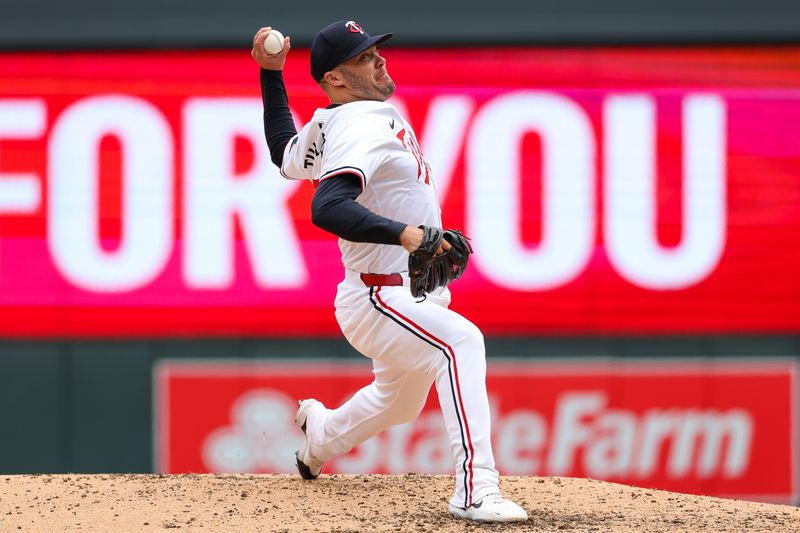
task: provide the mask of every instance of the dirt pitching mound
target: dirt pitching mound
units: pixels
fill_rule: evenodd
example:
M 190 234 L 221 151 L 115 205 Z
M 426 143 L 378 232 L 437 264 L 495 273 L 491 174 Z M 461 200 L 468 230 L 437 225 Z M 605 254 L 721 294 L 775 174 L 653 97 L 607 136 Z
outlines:
M 324 475 L 314 481 L 303 481 L 296 475 L 0 475 L 0 531 L 157 531 L 168 529 L 195 531 L 323 531 L 327 532 L 396 531 L 570 531 L 732 531 L 800 531 L 800 509 L 794 507 L 687 495 L 591 480 L 569 478 L 503 477 L 501 489 L 528 511 L 530 518 L 527 523 L 480 525 L 452 519 L 445 508 L 453 486 L 453 477 L 409 474 L 404 476 Z

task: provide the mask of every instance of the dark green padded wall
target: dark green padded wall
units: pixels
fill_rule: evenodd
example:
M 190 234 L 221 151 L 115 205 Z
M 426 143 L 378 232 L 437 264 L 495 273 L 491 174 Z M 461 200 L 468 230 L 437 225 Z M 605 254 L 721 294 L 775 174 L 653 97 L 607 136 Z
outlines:
M 164 358 L 209 359 L 330 358 L 345 359 L 362 357 L 341 338 L 308 340 L 286 339 L 255 340 L 223 339 L 86 341 L 0 341 L 0 473 L 73 472 L 87 473 L 108 472 L 150 472 L 152 468 L 152 370 L 155 363 Z M 486 344 L 491 366 L 491 358 L 626 357 L 646 358 L 651 357 L 754 357 L 797 356 L 800 352 L 800 336 L 763 337 L 728 337 L 554 338 L 488 338 Z

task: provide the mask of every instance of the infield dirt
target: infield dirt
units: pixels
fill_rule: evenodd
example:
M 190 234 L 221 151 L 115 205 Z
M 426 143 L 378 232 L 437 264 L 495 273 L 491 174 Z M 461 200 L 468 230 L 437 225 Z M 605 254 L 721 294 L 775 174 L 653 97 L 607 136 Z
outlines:
M 800 531 L 800 509 L 791 506 L 687 495 L 585 479 L 546 477 L 504 477 L 501 483 L 502 492 L 522 505 L 531 516 L 527 523 L 482 525 L 455 520 L 446 512 L 453 477 L 421 475 L 389 476 L 363 475 L 324 475 L 312 482 L 288 475 L 113 475 L 0 475 L 0 531 L 161 531 L 166 529 L 224 532 L 279 531 L 289 532 L 312 531 L 339 532 L 383 531 L 542 531 L 611 531 L 632 532 L 703 531 L 712 532 Z

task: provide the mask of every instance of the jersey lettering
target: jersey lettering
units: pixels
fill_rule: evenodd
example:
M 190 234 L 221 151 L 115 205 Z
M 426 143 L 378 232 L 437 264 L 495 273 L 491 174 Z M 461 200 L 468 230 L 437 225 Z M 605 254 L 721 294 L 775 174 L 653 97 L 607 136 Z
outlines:
M 303 167 L 306 168 L 313 166 L 315 159 L 323 154 L 325 142 L 325 134 L 320 131 L 320 143 L 318 148 L 316 142 L 312 142 L 305 155 Z
M 408 135 L 405 129 L 403 129 L 398 132 L 397 137 L 403 145 L 415 158 L 417 162 L 418 168 L 417 173 L 418 171 L 417 180 L 422 179 L 424 171 L 424 184 L 429 185 L 430 183 L 429 168 L 426 162 L 424 160 L 420 148 L 414 140 L 412 136 Z
M 324 180 L 345 173 L 354 173 L 361 178 L 362 192 L 358 199 L 362 206 L 390 219 L 413 225 L 428 225 L 441 227 L 440 211 L 433 181 L 413 130 L 391 104 L 377 101 L 360 101 L 329 109 L 321 108 L 316 110 L 312 119 L 299 132 L 292 150 L 287 150 L 281 171 L 287 179 L 309 180 L 315 185 L 320 178 Z M 348 269 L 358 272 L 390 273 L 408 270 L 408 253 L 403 247 L 364 242 L 352 242 L 340 239 L 339 246 L 342 252 L 342 263 Z M 398 185 L 398 181 L 405 182 L 405 186 Z M 415 180 L 419 186 L 410 186 Z M 413 201 L 401 201 L 407 198 Z

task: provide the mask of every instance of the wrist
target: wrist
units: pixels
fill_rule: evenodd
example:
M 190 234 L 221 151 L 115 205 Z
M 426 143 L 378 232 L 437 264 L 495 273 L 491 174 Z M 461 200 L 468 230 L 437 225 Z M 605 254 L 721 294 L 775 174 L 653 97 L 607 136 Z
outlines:
M 422 230 L 416 227 L 406 225 L 402 232 L 400 234 L 400 243 L 409 253 L 412 252 L 418 248 L 422 238 Z

